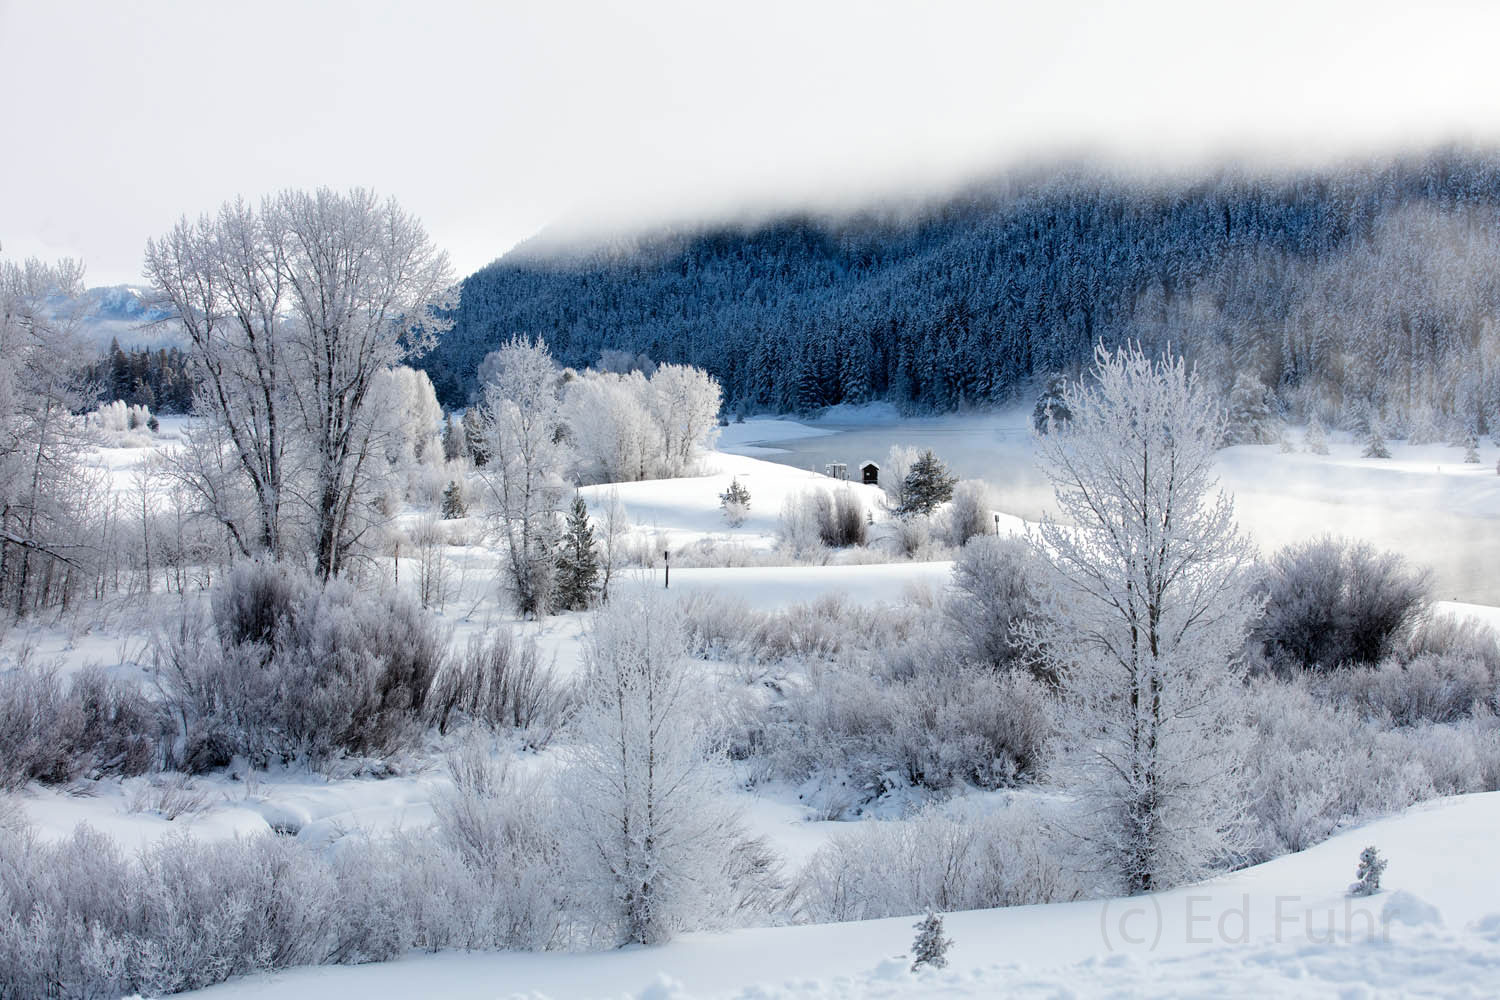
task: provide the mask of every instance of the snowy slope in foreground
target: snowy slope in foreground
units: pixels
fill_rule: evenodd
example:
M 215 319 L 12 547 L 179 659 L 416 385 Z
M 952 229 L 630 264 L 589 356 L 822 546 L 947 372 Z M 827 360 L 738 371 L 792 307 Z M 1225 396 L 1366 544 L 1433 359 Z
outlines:
M 665 947 L 584 954 L 454 954 L 416 957 L 385 965 L 304 969 L 242 980 L 202 992 L 215 1000 L 323 998 L 327 996 L 485 998 L 516 996 L 553 998 L 638 997 L 666 1000 L 709 997 L 780 998 L 1047 996 L 1376 997 L 1380 996 L 1491 996 L 1500 966 L 1500 867 L 1494 864 L 1494 832 L 1500 821 L 1500 792 L 1436 801 L 1334 838 L 1312 849 L 1187 889 L 1130 899 L 953 913 L 944 920 L 954 945 L 948 970 L 909 974 L 901 957 L 912 941 L 912 919 L 687 935 Z M 1373 843 L 1390 859 L 1383 892 L 1366 900 L 1345 897 L 1358 851 Z

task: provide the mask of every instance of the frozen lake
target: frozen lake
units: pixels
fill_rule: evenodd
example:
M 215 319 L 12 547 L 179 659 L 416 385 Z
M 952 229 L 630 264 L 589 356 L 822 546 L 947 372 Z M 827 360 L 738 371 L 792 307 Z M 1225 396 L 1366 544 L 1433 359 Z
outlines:
M 1222 485 L 1234 495 L 1239 520 L 1265 552 L 1294 541 L 1330 533 L 1362 538 L 1433 570 L 1437 598 L 1500 606 L 1500 602 L 1500 478 L 1495 471 L 1500 450 L 1486 440 L 1481 448 L 1482 465 L 1463 465 L 1461 450 L 1438 445 L 1408 446 L 1394 442 L 1392 461 L 1361 460 L 1359 444 L 1334 435 L 1329 456 L 1282 455 L 1274 445 L 1224 449 L 1219 462 Z M 828 462 L 846 462 L 853 477 L 858 463 L 881 460 L 895 443 L 933 450 L 961 478 L 983 478 L 996 488 L 1001 510 L 1031 520 L 1052 509 L 1051 492 L 1036 462 L 1028 424 L 1029 410 L 1018 409 L 983 415 L 904 419 L 820 420 L 811 425 L 826 433 L 787 440 L 764 439 L 759 458 L 821 472 Z

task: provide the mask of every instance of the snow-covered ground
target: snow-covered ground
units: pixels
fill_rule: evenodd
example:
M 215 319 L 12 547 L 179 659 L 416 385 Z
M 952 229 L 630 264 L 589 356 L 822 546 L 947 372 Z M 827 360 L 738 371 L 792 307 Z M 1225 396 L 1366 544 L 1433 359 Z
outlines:
M 684 936 L 663 947 L 584 954 L 506 954 L 417 956 L 380 966 L 302 969 L 230 983 L 201 993 L 212 1000 L 441 996 L 449 999 L 506 997 L 595 998 L 800 998 L 1037 996 L 1328 997 L 1491 996 L 1500 970 L 1500 868 L 1493 863 L 1494 831 L 1500 822 L 1500 792 L 1433 802 L 1333 838 L 1311 849 L 1198 885 L 1141 897 L 948 914 L 944 928 L 954 942 L 948 969 L 909 973 L 907 954 L 914 934 L 911 918 Z M 1390 861 L 1382 892 L 1363 899 L 1346 895 L 1358 852 L 1374 843 Z
M 1429 803 L 1293 855 L 1189 889 L 1138 899 L 951 914 L 946 929 L 956 941 L 949 970 L 912 975 L 900 959 L 912 939 L 911 919 L 689 935 L 662 948 L 597 953 L 415 956 L 384 966 L 304 969 L 227 984 L 206 992 L 225 997 L 373 996 L 764 997 L 1170 995 L 1275 996 L 1487 995 L 1500 962 L 1500 873 L 1491 857 L 1500 805 L 1500 792 Z M 778 608 L 837 593 L 854 602 L 895 604 L 945 587 L 952 566 L 946 561 L 779 567 L 771 557 L 782 502 L 801 491 L 840 486 L 808 469 L 832 461 L 880 460 L 891 443 L 931 445 L 963 475 L 989 477 L 1013 502 L 1002 526 L 1018 531 L 1039 508 L 1024 411 L 903 422 L 882 408 L 836 412 L 815 425 L 758 418 L 726 427 L 702 477 L 586 488 L 582 493 L 596 512 L 614 491 L 632 523 L 632 543 L 686 553 L 696 546 L 747 552 L 746 565 L 671 569 L 673 593 L 718 590 L 756 609 Z M 1500 520 L 1500 483 L 1487 450 L 1483 466 L 1464 465 L 1455 449 L 1393 445 L 1393 461 L 1362 460 L 1355 443 L 1335 439 L 1330 456 L 1279 453 L 1275 447 L 1228 448 L 1220 457 L 1224 485 L 1235 493 L 1243 521 L 1265 548 L 1325 531 L 1369 537 L 1379 546 L 1438 556 L 1442 594 L 1472 601 L 1439 607 L 1500 626 L 1499 585 L 1488 583 Z M 357 831 L 421 828 L 432 820 L 432 800 L 449 782 L 435 751 L 394 777 L 315 775 L 300 771 L 196 778 L 185 792 L 194 806 L 173 820 L 155 810 L 147 779 L 96 783 L 86 796 L 32 788 L 22 802 L 39 835 L 55 839 L 84 821 L 132 846 L 175 831 L 216 839 L 277 829 L 323 845 Z M 585 619 L 577 614 L 518 624 L 494 597 L 495 552 L 482 545 L 450 546 L 459 591 L 442 609 L 458 643 L 500 625 L 531 635 L 565 673 L 577 668 Z M 147 610 L 121 604 L 88 627 L 37 626 L 8 636 L 70 671 L 90 662 L 147 680 L 149 629 L 176 599 L 157 595 Z M 797 801 L 794 790 L 770 786 L 732 793 L 750 825 L 795 867 L 840 829 Z M 1385 893 L 1352 903 L 1344 895 L 1359 849 L 1370 842 L 1392 859 Z M 101 448 L 91 459 L 123 494 L 150 447 Z M 737 528 L 725 524 L 718 497 L 734 478 L 751 490 L 751 515 Z M 625 576 L 665 585 L 661 567 L 626 571 Z M 170 421 L 157 443 L 181 433 L 181 421 Z M 871 508 L 876 490 L 854 484 Z
M 1223 487 L 1235 496 L 1237 519 L 1266 553 L 1290 542 L 1329 533 L 1362 538 L 1434 570 L 1438 594 L 1447 599 L 1500 606 L 1500 578 L 1492 570 L 1500 561 L 1500 448 L 1487 439 L 1478 444 L 1479 464 L 1463 463 L 1464 450 L 1441 443 L 1420 445 L 1390 440 L 1391 460 L 1362 458 L 1362 444 L 1344 432 L 1328 434 L 1328 456 L 1303 451 L 1303 428 L 1287 430 L 1297 451 L 1286 455 L 1273 445 L 1229 447 L 1218 453 L 1218 469 Z M 987 480 L 996 490 L 1001 509 L 1029 520 L 1052 508 L 1050 490 L 1034 461 L 1029 407 L 1014 407 L 993 412 L 901 419 L 886 405 L 835 409 L 810 424 L 823 434 L 762 438 L 766 459 L 804 469 L 838 461 L 881 460 L 893 443 L 933 449 L 959 476 Z

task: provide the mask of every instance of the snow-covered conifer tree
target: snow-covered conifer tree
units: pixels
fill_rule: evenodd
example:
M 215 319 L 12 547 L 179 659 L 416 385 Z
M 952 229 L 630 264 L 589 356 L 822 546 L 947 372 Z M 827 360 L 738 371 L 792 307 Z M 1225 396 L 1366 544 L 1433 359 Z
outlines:
M 1304 444 L 1306 451 L 1312 454 L 1325 455 L 1329 454 L 1326 431 L 1320 419 L 1315 414 L 1311 419 L 1304 436 Z
M 914 972 L 925 965 L 940 969 L 946 967 L 948 963 L 946 953 L 953 944 L 952 940 L 944 937 L 944 929 L 941 915 L 929 912 L 923 919 L 914 925 L 918 932 L 913 944 L 913 963 L 910 970 Z
M 1362 458 L 1390 459 L 1391 454 L 1385 440 L 1382 429 L 1377 418 L 1371 417 Z
M 896 511 L 897 516 L 930 515 L 938 506 L 951 500 L 957 479 L 949 473 L 945 466 L 929 448 L 922 453 L 912 465 L 905 478 L 902 503 Z
M 1225 444 L 1264 444 L 1275 440 L 1276 432 L 1273 425 L 1273 416 L 1267 401 L 1268 389 L 1255 375 L 1242 371 L 1236 378 L 1229 397 L 1229 411 L 1224 438 Z
M 748 489 L 735 478 L 732 478 L 731 484 L 720 496 L 721 505 L 727 523 L 733 527 L 738 527 L 743 523 L 750 509 L 751 498 Z
M 1064 396 L 1073 421 L 1036 440 L 1063 519 L 1045 518 L 1028 537 L 1047 568 L 1040 621 L 1029 637 L 1061 675 L 1065 706 L 1059 717 L 1065 760 L 1080 797 L 1072 829 L 1098 874 L 1132 892 L 1150 891 L 1196 878 L 1231 851 L 1242 802 L 1236 778 L 1241 762 L 1233 709 L 1238 656 L 1252 609 L 1244 576 L 1253 550 L 1236 531 L 1231 501 L 1215 488 L 1211 467 L 1224 422 L 1209 393 L 1180 357 L 1148 358 L 1137 345 L 1111 351 L 1099 346 L 1090 384 L 1070 386 Z

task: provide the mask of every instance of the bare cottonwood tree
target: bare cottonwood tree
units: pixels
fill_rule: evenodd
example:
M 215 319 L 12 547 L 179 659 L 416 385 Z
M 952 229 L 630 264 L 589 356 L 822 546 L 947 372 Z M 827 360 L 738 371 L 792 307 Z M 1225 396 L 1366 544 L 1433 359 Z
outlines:
M 289 191 L 263 201 L 257 210 L 240 201 L 224 205 L 216 217 L 182 222 L 160 239 L 147 243 L 146 271 L 184 329 L 201 385 L 195 408 L 220 426 L 236 477 L 242 479 L 253 504 L 253 524 L 240 523 L 225 504 L 213 505 L 240 551 L 281 555 L 288 544 L 288 503 L 299 499 L 319 573 L 326 578 L 337 572 L 360 530 L 355 512 L 363 466 L 369 455 L 372 423 L 364 408 L 377 373 L 425 350 L 449 323 L 441 309 L 452 305 L 449 260 L 432 245 L 421 225 L 395 203 L 358 188 L 345 194 L 322 189 L 313 193 Z M 222 463 L 210 460 L 195 471 L 202 479 L 213 477 Z M 200 492 L 225 497 L 232 488 L 204 483 Z

